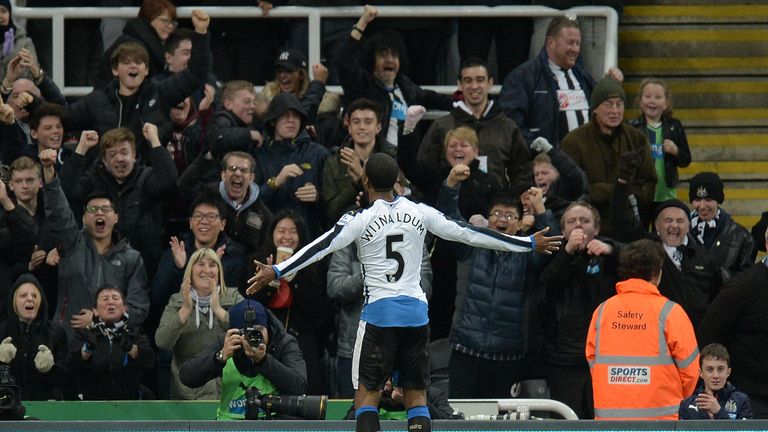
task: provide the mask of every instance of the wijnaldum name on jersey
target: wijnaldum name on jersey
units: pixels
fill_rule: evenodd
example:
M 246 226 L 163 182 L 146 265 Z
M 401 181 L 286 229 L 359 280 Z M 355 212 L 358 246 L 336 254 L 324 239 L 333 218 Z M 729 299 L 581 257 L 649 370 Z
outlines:
M 416 228 L 420 233 L 424 233 L 425 229 L 421 220 L 407 213 L 396 213 L 393 215 L 380 215 L 372 219 L 360 238 L 365 241 L 369 241 L 373 238 L 374 234 L 387 224 L 396 223 L 403 223 L 410 224 Z

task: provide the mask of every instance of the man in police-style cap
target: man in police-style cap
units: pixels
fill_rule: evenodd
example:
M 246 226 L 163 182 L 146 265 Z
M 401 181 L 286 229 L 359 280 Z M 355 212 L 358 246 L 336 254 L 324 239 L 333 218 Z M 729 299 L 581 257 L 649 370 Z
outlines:
M 691 231 L 689 235 L 715 257 L 722 267 L 724 280 L 749 267 L 754 262 L 753 251 L 754 241 L 749 233 L 740 225 L 734 221 L 730 215 L 720 206 L 724 200 L 724 191 L 723 182 L 715 172 L 700 172 L 691 179 L 689 185 L 689 199 L 694 209 L 691 215 Z

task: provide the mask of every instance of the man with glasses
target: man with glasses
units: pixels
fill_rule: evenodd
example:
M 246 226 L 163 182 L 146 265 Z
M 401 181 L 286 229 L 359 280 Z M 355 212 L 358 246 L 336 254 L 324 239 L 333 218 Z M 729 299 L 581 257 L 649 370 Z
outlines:
M 615 235 L 613 215 L 619 217 L 611 207 L 614 194 L 626 194 L 629 198 L 615 205 L 622 211 L 630 208 L 640 226 L 647 227 L 650 221 L 656 181 L 656 174 L 647 135 L 630 127 L 624 127 L 623 123 L 626 95 L 620 83 L 612 78 L 606 77 L 597 84 L 592 92 L 590 102 L 591 120 L 568 134 L 562 140 L 562 149 L 586 174 L 590 189 L 591 202 L 598 210 L 602 221 L 601 234 L 611 237 Z
M 266 228 L 271 223 L 272 213 L 262 200 L 259 187 L 254 181 L 254 171 L 255 163 L 254 159 L 249 153 L 238 151 L 228 152 L 223 158 L 221 170 L 221 181 L 209 184 L 205 187 L 203 193 L 207 192 L 219 197 L 225 203 L 223 217 L 225 233 L 230 239 L 243 245 L 248 253 L 254 252 L 260 248 Z
M 146 317 L 149 307 L 146 272 L 142 258 L 138 251 L 133 249 L 126 238 L 119 240 L 114 231 L 119 219 L 113 200 L 107 192 L 92 192 L 83 202 L 82 231 L 78 226 L 62 189 L 60 177 L 55 174 L 56 151 L 52 149 L 47 149 L 39 154 L 44 173 L 45 185 L 43 189 L 46 217 L 52 227 L 51 236 L 53 241 L 60 246 L 59 285 L 57 304 L 54 320 L 66 328 L 70 341 L 74 335 L 74 330 L 86 328 L 93 320 L 92 304 L 97 292 L 104 285 L 111 285 L 121 290 L 125 298 L 131 326 L 139 326 Z
M 244 250 L 243 246 L 232 240 L 225 233 L 226 221 L 224 216 L 227 212 L 224 202 L 216 196 L 208 193 L 202 193 L 193 202 L 190 208 L 189 227 L 190 231 L 181 238 L 171 237 L 170 248 L 165 251 L 161 259 L 156 276 L 152 282 L 151 291 L 152 306 L 158 308 L 160 313 L 166 305 L 171 295 L 179 290 L 183 280 L 183 274 L 189 259 L 196 250 L 203 248 L 214 249 L 219 254 L 224 272 L 225 285 L 232 287 L 238 287 L 242 280 L 242 271 L 245 265 Z
M 526 335 L 524 318 L 525 294 L 529 272 L 541 272 L 552 256 L 533 252 L 522 253 L 502 252 L 454 243 L 459 261 L 469 260 L 467 288 L 460 310 L 454 320 L 450 338 L 452 351 L 449 369 L 449 394 L 451 398 L 486 398 L 491 397 L 508 398 L 513 385 L 523 381 L 525 369 Z M 517 235 L 520 227 L 521 204 L 510 193 L 502 192 L 492 197 L 487 216 L 488 228 L 509 235 Z M 532 208 L 535 214 L 534 231 L 549 227 L 551 235 L 560 235 L 560 228 L 552 213 L 544 208 L 541 189 L 531 188 L 529 194 Z M 458 204 L 459 186 L 451 187 L 445 182 L 440 193 L 437 208 L 445 212 L 446 216 L 461 220 Z
M 62 189 L 76 212 L 85 202 L 84 198 L 96 191 L 104 191 L 111 199 L 117 211 L 121 216 L 117 227 L 121 235 L 129 240 L 132 246 L 142 254 L 150 279 L 153 275 L 162 252 L 163 225 L 160 204 L 171 196 L 178 176 L 175 165 L 168 151 L 161 146 L 157 126 L 147 122 L 142 129 L 143 137 L 150 143 L 151 149 L 147 154 L 151 167 L 137 163 L 136 139 L 132 132 L 124 127 L 108 131 L 102 138 L 100 148 L 101 160 L 93 170 L 87 171 L 86 154 L 99 143 L 99 135 L 94 131 L 84 131 L 76 149 L 60 172 Z

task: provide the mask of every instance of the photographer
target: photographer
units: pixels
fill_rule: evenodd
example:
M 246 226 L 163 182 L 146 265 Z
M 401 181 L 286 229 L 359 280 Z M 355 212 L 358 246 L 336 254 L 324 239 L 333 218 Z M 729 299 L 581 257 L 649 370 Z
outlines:
M 155 356 L 148 339 L 138 328 L 128 326 L 128 315 L 122 291 L 112 286 L 105 285 L 96 293 L 96 304 L 93 311 L 94 317 L 92 323 L 84 329 L 78 329 L 70 345 L 69 364 L 74 375 L 78 378 L 83 400 L 137 400 L 147 398 L 140 385 L 142 371 L 151 369 L 154 364 Z
M 251 300 L 244 300 L 229 309 L 229 329 L 223 339 L 189 360 L 180 369 L 180 379 L 183 384 L 190 387 L 198 387 L 217 377 L 222 377 L 222 387 L 220 403 L 217 412 L 217 419 L 244 419 L 246 412 L 246 388 L 257 388 L 262 395 L 302 395 L 306 390 L 306 367 L 296 339 L 287 333 L 279 321 L 258 302 Z M 263 342 L 253 347 L 248 341 L 259 340 L 259 335 Z

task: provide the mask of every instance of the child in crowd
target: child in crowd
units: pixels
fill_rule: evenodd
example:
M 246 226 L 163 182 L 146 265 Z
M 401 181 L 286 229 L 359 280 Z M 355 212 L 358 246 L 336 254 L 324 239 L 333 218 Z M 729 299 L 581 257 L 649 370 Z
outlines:
M 656 78 L 647 78 L 641 81 L 638 97 L 638 104 L 643 114 L 629 123 L 647 133 L 651 147 L 657 175 L 657 179 L 654 202 L 657 203 L 677 197 L 675 188 L 679 181 L 678 168 L 687 167 L 691 162 L 691 155 L 684 129 L 680 121 L 672 117 L 672 102 L 670 89 L 664 80 Z
M 752 411 L 749 398 L 746 394 L 739 391 L 727 380 L 731 373 L 729 353 L 723 345 L 713 343 L 704 347 L 700 353 L 700 373 L 701 381 L 692 395 L 681 401 L 679 412 L 679 419 L 708 420 L 712 419 L 727 420 L 752 419 Z

